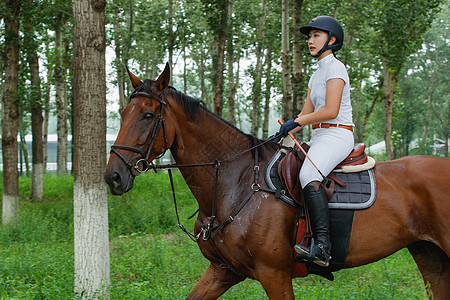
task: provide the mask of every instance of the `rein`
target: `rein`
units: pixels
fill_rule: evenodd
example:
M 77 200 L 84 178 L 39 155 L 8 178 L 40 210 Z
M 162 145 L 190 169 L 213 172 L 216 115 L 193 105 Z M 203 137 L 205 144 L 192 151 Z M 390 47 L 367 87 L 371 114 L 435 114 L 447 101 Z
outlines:
M 221 161 L 217 160 L 209 163 L 193 164 L 180 164 L 152 165 L 152 167 L 156 173 L 158 169 L 168 169 L 171 185 L 174 203 L 178 224 L 182 231 L 186 233 L 194 242 L 197 242 L 203 232 L 203 240 L 210 240 L 223 228 L 234 220 L 234 218 L 250 199 L 253 194 L 258 191 L 275 192 L 275 190 L 262 188 L 259 183 L 259 175 L 258 148 L 263 145 L 277 138 L 277 135 L 262 142 L 231 157 Z M 175 168 L 190 167 L 203 167 L 206 166 L 214 166 L 216 169 L 214 184 L 214 190 L 211 217 L 208 217 L 209 222 L 207 227 L 203 226 L 200 232 L 197 236 L 187 231 L 180 221 L 178 211 L 176 198 L 172 175 L 171 169 Z M 219 171 L 221 164 L 231 161 L 246 153 L 255 149 L 254 172 L 255 170 L 254 181 L 251 186 L 251 190 L 249 193 L 231 215 L 221 224 L 214 227 L 212 226 L 216 218 L 215 211 L 217 199 L 217 187 L 219 179 Z M 197 211 L 189 218 L 192 218 L 198 211 Z
M 248 202 L 257 191 L 276 192 L 274 190 L 262 188 L 259 183 L 259 153 L 258 148 L 263 145 L 278 138 L 278 135 L 273 136 L 266 140 L 250 148 L 240 152 L 222 161 L 216 160 L 212 162 L 196 164 L 177 164 L 155 165 L 153 162 L 149 163 L 148 160 L 159 131 L 163 128 L 165 145 L 162 153 L 155 158 L 160 158 L 166 153 L 168 144 L 164 116 L 164 109 L 166 105 L 166 88 L 161 99 L 152 93 L 142 92 L 133 92 L 129 99 L 139 96 L 142 96 L 154 99 L 161 104 L 161 109 L 156 123 L 151 134 L 144 144 L 143 149 L 129 146 L 116 144 L 111 146 L 111 152 L 115 153 L 128 167 L 133 175 L 132 169 L 140 173 L 144 173 L 152 169 L 157 173 L 157 169 L 168 169 L 175 209 L 178 225 L 183 232 L 187 234 L 192 241 L 197 242 L 201 236 L 204 241 L 209 240 L 223 262 L 219 267 L 228 269 L 236 274 L 244 278 L 248 277 L 230 265 L 224 257 L 213 241 L 213 237 L 234 220 L 236 216 Z M 207 227 L 202 223 L 200 232 L 196 235 L 190 232 L 181 224 L 179 216 L 172 173 L 172 168 L 195 167 L 204 167 L 207 166 L 213 166 L 216 168 L 214 184 L 214 190 L 211 217 L 206 217 L 209 221 Z M 215 227 L 216 213 L 217 192 L 219 177 L 219 171 L 221 164 L 234 160 L 240 156 L 255 149 L 254 162 L 254 181 L 251 186 L 250 191 L 244 199 L 225 221 Z M 117 149 L 130 151 L 140 154 L 141 158 L 135 161 L 134 165 L 126 160 L 125 158 Z M 147 153 L 143 150 L 150 143 Z M 199 211 L 197 210 L 190 218 L 192 218 Z

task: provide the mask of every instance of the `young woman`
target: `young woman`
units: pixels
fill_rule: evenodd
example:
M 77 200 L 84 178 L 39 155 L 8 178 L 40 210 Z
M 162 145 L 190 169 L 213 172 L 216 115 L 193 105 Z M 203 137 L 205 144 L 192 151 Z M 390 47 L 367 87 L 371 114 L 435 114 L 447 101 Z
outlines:
M 307 35 L 310 54 L 318 60 L 318 68 L 309 80 L 306 100 L 302 110 L 296 117 L 283 124 L 278 132 L 285 137 L 289 132 L 294 133 L 306 125 L 312 125 L 312 137 L 309 142 L 310 148 L 308 154 L 313 162 L 323 174 L 327 175 L 350 153 L 354 146 L 352 112 L 350 97 L 350 84 L 348 74 L 344 64 L 335 57 L 334 52 L 338 51 L 342 46 L 344 34 L 341 25 L 333 18 L 326 16 L 318 16 L 310 21 L 308 25 L 299 29 L 303 34 Z M 314 243 L 312 247 L 305 247 L 301 245 L 295 245 L 295 249 L 301 257 L 312 260 L 320 266 L 328 266 L 331 258 L 330 254 L 331 247 L 329 233 L 329 223 L 328 202 L 325 192 L 320 184 L 322 177 L 307 158 L 303 165 L 299 175 L 310 217 Z

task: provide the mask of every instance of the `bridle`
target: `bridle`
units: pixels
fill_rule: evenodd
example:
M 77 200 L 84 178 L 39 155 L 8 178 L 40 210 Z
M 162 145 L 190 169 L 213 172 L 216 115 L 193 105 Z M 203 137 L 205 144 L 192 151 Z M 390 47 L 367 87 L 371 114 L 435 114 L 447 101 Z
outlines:
M 149 164 L 148 160 L 159 132 L 163 127 L 165 144 L 164 151 L 155 158 L 161 158 L 168 149 L 168 145 L 164 115 L 164 109 L 166 105 L 166 97 L 167 87 L 163 92 L 162 99 L 151 92 L 133 92 L 130 97 L 130 101 L 133 97 L 141 96 L 156 100 L 161 104 L 161 109 L 155 125 L 151 134 L 147 139 L 142 149 L 129 146 L 116 144 L 111 146 L 111 152 L 116 154 L 128 167 L 132 173 L 133 169 L 140 173 L 144 173 L 151 169 L 167 169 L 171 183 L 174 202 L 178 225 L 195 243 L 201 238 L 205 241 L 209 240 L 223 262 L 219 267 L 228 269 L 239 276 L 244 278 L 248 277 L 229 264 L 219 249 L 213 241 L 213 237 L 218 233 L 226 226 L 233 221 L 236 216 L 249 201 L 252 197 L 254 193 L 261 191 L 273 193 L 277 191 L 261 187 L 259 183 L 259 171 L 258 148 L 267 143 L 278 138 L 277 134 L 258 144 L 221 161 L 217 160 L 213 162 L 201 163 L 202 164 L 164 165 L 155 166 L 153 162 Z M 196 235 L 190 232 L 181 224 L 178 212 L 177 204 L 171 169 L 183 167 L 203 167 L 206 166 L 215 166 L 214 190 L 211 216 L 207 218 L 208 225 L 201 224 L 201 231 Z M 231 161 L 252 150 L 255 150 L 254 161 L 254 181 L 247 195 L 239 205 L 230 215 L 226 220 L 215 226 L 216 214 L 217 191 L 219 179 L 219 169 L 222 163 Z M 117 149 L 130 151 L 141 154 L 141 158 L 135 161 L 134 165 L 126 160 L 125 158 Z M 150 143 L 147 153 L 144 149 Z M 190 218 L 197 214 L 197 210 Z
M 121 145 L 117 144 L 111 146 L 111 152 L 117 155 L 128 167 L 130 171 L 134 170 L 139 173 L 146 173 L 149 169 L 154 168 L 154 163 L 149 163 L 148 160 L 159 132 L 162 127 L 164 134 L 164 150 L 161 154 L 156 157 L 156 159 L 161 158 L 165 154 L 168 149 L 167 145 L 168 145 L 166 130 L 166 125 L 164 117 L 164 109 L 167 103 L 166 100 L 166 94 L 167 88 L 163 90 L 162 98 L 158 97 L 158 96 L 151 92 L 133 92 L 130 97 L 130 100 L 136 97 L 141 96 L 149 98 L 155 100 L 161 104 L 161 108 L 152 132 L 148 137 L 142 148 L 142 149 L 135 147 L 125 145 Z M 141 155 L 140 159 L 135 160 L 134 165 L 130 162 L 125 159 L 125 158 L 117 149 L 125 150 L 137 153 Z M 149 143 L 150 145 L 146 153 L 144 150 Z

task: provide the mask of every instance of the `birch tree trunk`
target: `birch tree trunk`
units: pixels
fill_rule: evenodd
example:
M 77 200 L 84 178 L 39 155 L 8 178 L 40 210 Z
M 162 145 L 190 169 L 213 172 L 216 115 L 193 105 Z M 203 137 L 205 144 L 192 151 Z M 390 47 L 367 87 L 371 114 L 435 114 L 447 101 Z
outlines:
M 73 64 L 74 76 L 73 84 L 74 98 L 74 243 L 74 266 L 75 271 L 74 282 L 75 294 L 85 299 L 99 298 L 103 299 L 109 298 L 108 289 L 110 282 L 107 194 L 106 185 L 103 180 L 103 173 L 106 161 L 106 82 L 105 59 L 106 38 L 105 31 L 105 9 L 106 1 L 77 0 L 72 2 L 73 9 L 74 39 Z
M 293 117 L 293 104 L 291 90 L 291 62 L 289 42 L 289 0 L 282 0 L 282 16 L 281 20 L 282 32 L 282 69 L 283 73 L 282 77 L 283 81 L 282 111 L 282 116 L 284 122 Z
M 2 116 L 1 120 L 2 130 L 2 147 L 3 169 L 3 189 L 2 220 L 3 224 L 16 224 L 18 220 L 18 155 L 17 151 L 18 145 L 17 139 L 18 129 L 18 119 L 19 113 L 16 95 L 18 87 L 19 53 L 19 23 L 20 1 L 10 0 L 5 1 L 4 24 L 5 28 L 4 47 L 4 79 L 2 91 Z

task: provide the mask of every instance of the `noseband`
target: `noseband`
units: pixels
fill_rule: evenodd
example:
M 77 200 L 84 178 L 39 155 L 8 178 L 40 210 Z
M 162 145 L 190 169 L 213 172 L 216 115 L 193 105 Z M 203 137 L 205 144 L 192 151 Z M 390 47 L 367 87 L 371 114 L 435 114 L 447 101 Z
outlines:
M 147 172 L 150 168 L 154 167 L 153 161 L 151 164 L 148 161 L 150 154 L 152 150 L 158 134 L 161 128 L 163 128 L 165 145 L 164 146 L 164 151 L 159 155 L 155 158 L 160 158 L 164 155 L 167 150 L 168 140 L 167 142 L 166 126 L 164 118 L 164 109 L 166 105 L 166 93 L 167 89 L 164 89 L 162 98 L 158 97 L 154 93 L 150 92 L 133 92 L 130 97 L 130 101 L 134 98 L 140 96 L 146 97 L 157 101 L 161 104 L 161 108 L 160 112 L 158 116 L 152 132 L 147 139 L 142 149 L 125 145 L 121 145 L 115 144 L 111 146 L 111 153 L 115 153 L 128 167 L 130 171 L 134 170 L 139 173 Z M 130 161 L 129 163 L 121 153 L 116 150 L 125 150 L 141 154 L 141 158 L 135 161 L 134 165 Z M 150 145 L 146 153 L 145 148 L 149 143 Z

